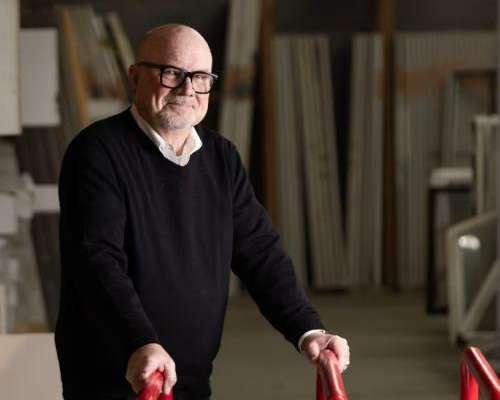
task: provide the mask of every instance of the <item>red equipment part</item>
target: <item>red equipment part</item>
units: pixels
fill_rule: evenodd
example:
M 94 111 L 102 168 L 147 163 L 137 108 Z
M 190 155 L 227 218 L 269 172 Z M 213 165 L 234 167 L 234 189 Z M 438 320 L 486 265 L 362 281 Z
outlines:
M 138 400 L 173 400 L 173 396 L 172 391 L 168 394 L 162 393 L 162 388 L 164 380 L 164 376 L 162 372 L 156 370 L 149 379 L 147 384 L 140 394 Z
M 479 400 L 479 386 L 488 393 L 490 400 L 500 400 L 500 381 L 497 375 L 479 349 L 475 347 L 469 347 L 464 351 L 461 362 L 461 367 L 460 371 L 461 377 L 461 400 Z
M 347 400 L 347 396 L 340 371 L 337 358 L 333 352 L 329 349 L 321 351 L 318 361 L 316 392 L 316 400 Z
M 345 390 L 342 377 L 338 365 L 338 361 L 334 353 L 329 350 L 323 350 L 320 355 L 318 360 L 318 364 L 316 386 L 316 400 L 347 400 L 347 396 Z M 150 378 L 146 386 L 139 395 L 139 400 L 173 400 L 172 392 L 167 395 L 161 392 L 164 379 L 162 372 L 156 371 Z

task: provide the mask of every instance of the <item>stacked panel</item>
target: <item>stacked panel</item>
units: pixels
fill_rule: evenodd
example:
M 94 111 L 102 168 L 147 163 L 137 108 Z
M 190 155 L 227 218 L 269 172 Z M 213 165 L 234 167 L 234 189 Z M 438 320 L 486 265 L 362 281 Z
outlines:
M 306 248 L 312 286 L 318 289 L 329 289 L 346 287 L 349 281 L 342 225 L 339 188 L 336 134 L 334 122 L 333 87 L 332 83 L 329 45 L 327 36 L 299 35 L 301 36 L 278 36 L 275 41 L 276 79 L 279 83 L 277 94 L 277 126 L 279 161 L 279 193 L 280 224 L 287 252 L 295 252 L 296 261 L 304 260 L 303 252 Z M 304 269 L 299 267 L 298 274 L 304 276 Z M 301 247 L 298 250 L 291 247 L 296 245 Z

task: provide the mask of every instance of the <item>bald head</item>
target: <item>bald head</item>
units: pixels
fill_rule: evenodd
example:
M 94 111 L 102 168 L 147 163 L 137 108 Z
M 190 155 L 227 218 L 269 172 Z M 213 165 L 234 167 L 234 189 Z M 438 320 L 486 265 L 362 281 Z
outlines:
M 187 135 L 192 127 L 200 122 L 206 114 L 208 108 L 209 94 L 205 93 L 195 92 L 192 81 L 193 75 L 184 79 L 180 86 L 172 87 L 163 84 L 162 80 L 166 73 L 172 74 L 180 69 L 189 72 L 208 73 L 212 72 L 212 56 L 207 41 L 195 30 L 187 26 L 178 24 L 168 24 L 153 29 L 147 32 L 139 44 L 136 55 L 136 63 L 129 67 L 129 79 L 134 97 L 134 103 L 142 117 L 158 132 L 167 136 L 174 135 Z
M 209 45 L 201 34 L 194 29 L 188 26 L 180 24 L 166 24 L 152 29 L 145 34 L 138 47 L 136 54 L 136 62 L 145 61 L 160 62 L 160 58 L 178 58 L 180 52 L 185 57 L 201 57 L 208 58 L 212 64 L 212 57 Z

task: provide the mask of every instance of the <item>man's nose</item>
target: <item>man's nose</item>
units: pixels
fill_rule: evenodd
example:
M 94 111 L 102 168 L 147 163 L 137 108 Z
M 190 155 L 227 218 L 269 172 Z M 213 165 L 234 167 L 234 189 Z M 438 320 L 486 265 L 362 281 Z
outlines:
M 190 77 L 186 77 L 182 85 L 178 88 L 177 89 L 178 93 L 184 95 L 188 95 L 190 96 L 195 94 L 194 88 L 193 87 L 192 82 Z

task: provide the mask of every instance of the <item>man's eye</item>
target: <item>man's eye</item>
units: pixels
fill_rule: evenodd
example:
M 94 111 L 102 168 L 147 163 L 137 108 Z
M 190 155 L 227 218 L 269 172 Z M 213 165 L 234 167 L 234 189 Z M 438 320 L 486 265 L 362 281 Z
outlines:
M 201 74 L 195 74 L 193 78 L 199 81 L 205 81 L 210 79 L 210 75 L 206 74 Z
M 175 78 L 180 76 L 181 75 L 181 71 L 174 69 L 168 69 L 168 68 L 164 70 L 164 75 L 168 77 Z

